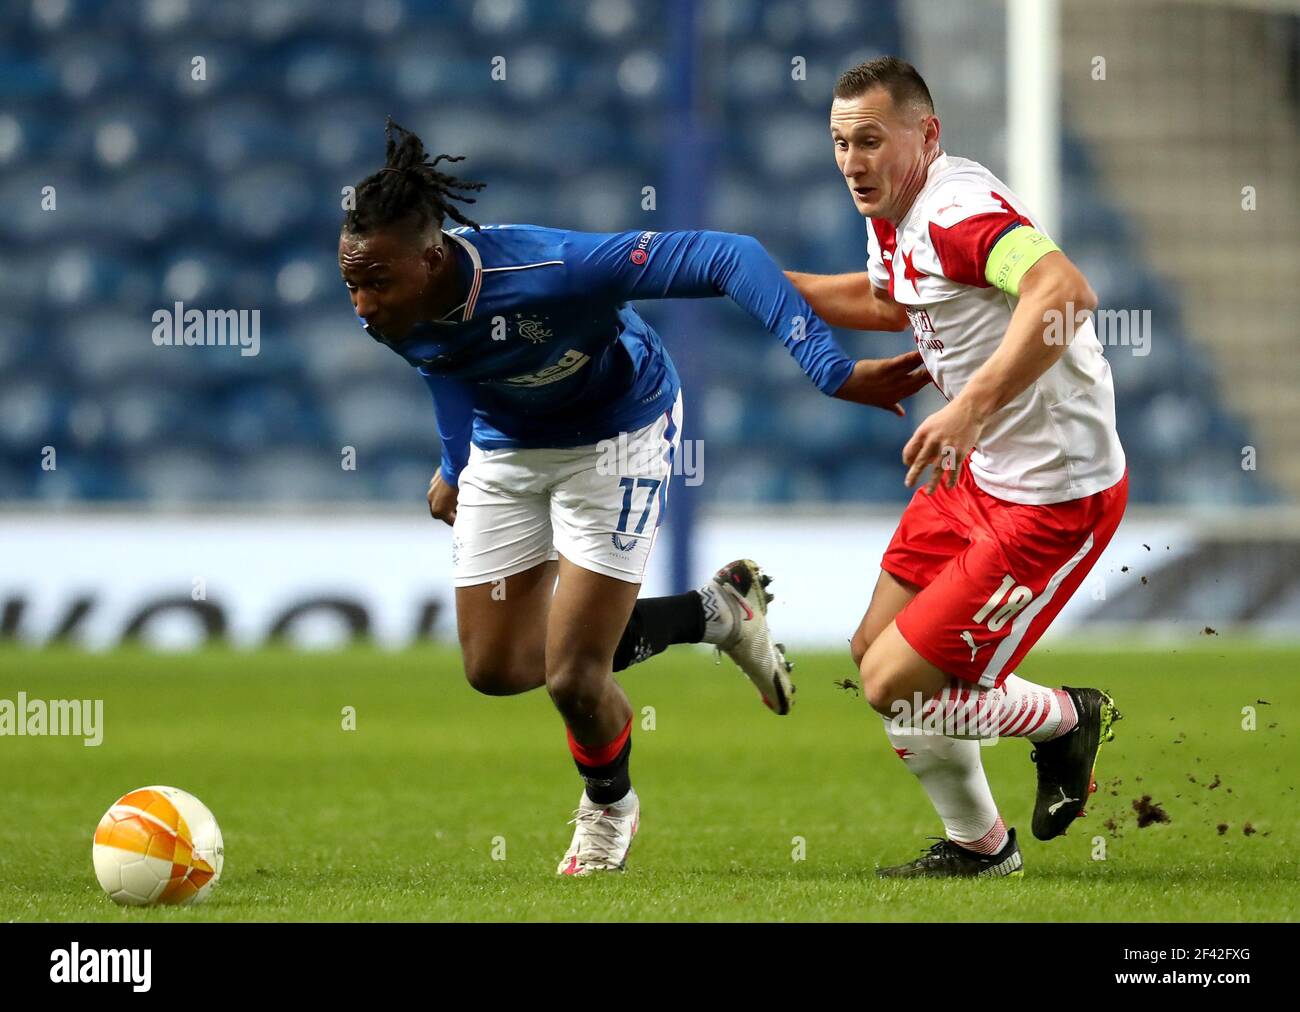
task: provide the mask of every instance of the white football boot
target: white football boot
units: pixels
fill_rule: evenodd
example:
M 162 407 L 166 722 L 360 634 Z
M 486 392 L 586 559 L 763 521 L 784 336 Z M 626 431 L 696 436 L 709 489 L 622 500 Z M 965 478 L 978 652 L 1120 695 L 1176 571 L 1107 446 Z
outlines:
M 614 806 L 599 806 L 590 801 L 585 791 L 570 823 L 576 827 L 572 841 L 557 869 L 557 875 L 582 876 L 595 872 L 624 870 L 626 858 L 639 824 L 639 800 L 632 789 L 628 795 Z
M 788 714 L 794 701 L 795 688 L 789 676 L 794 664 L 786 659 L 783 644 L 774 643 L 766 619 L 767 606 L 774 598 L 766 589 L 772 580 L 752 559 L 736 560 L 721 568 L 711 580 L 713 594 L 702 593 L 708 623 L 710 610 L 718 602 L 730 608 L 734 621 L 732 634 L 717 645 L 718 652 L 727 654 L 756 686 L 765 705 L 779 715 Z

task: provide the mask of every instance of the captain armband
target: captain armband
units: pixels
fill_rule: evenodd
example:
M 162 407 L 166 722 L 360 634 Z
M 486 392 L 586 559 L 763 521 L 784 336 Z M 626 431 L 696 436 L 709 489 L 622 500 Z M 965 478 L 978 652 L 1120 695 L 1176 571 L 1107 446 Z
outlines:
M 1027 226 L 1014 228 L 997 241 L 987 259 L 985 277 L 989 284 L 1012 296 L 1018 296 L 1020 283 L 1025 274 L 1044 256 L 1050 252 L 1059 251 L 1059 247 L 1047 236 Z

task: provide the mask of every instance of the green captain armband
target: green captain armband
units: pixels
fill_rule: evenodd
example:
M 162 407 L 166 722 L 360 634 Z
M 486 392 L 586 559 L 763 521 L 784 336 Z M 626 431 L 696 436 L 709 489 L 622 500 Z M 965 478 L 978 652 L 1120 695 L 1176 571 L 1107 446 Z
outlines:
M 1048 253 L 1059 250 L 1058 246 L 1047 236 L 1027 226 L 1015 227 L 996 242 L 987 259 L 985 277 L 989 284 L 1013 296 L 1018 296 L 1020 282 L 1029 269 Z

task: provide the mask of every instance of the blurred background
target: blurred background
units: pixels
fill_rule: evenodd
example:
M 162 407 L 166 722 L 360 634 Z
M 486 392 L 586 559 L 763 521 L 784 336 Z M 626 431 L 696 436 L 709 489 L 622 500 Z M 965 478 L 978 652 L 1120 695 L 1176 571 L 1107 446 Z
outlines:
M 596 231 L 696 227 L 754 234 L 785 268 L 828 273 L 864 269 L 865 229 L 836 170 L 826 124 L 832 84 L 844 68 L 889 52 L 914 61 L 933 91 L 947 152 L 980 160 L 1019 192 L 1132 332 L 1107 347 L 1133 492 L 1130 519 L 1060 622 L 1153 637 L 1235 629 L 1292 637 L 1300 627 L 1300 469 L 1297 326 L 1300 303 L 1300 4 L 1278 0 L 714 0 L 554 2 L 535 0 L 206 0 L 0 0 L 0 545 L 0 638 L 106 646 L 134 638 L 177 648 L 219 636 L 250 644 L 281 636 L 318 646 L 364 636 L 392 645 L 452 635 L 446 530 L 428 520 L 423 495 L 440 453 L 427 390 L 410 369 L 361 333 L 337 273 L 341 191 L 382 165 L 385 115 L 418 132 L 431 150 L 467 156 L 455 172 L 488 183 L 470 217 Z M 638 305 L 659 330 L 684 376 L 687 438 L 698 445 L 699 481 L 674 480 L 672 511 L 645 592 L 691 587 L 733 555 L 754 555 L 778 575 L 788 641 L 837 646 L 856 625 L 903 503 L 901 447 L 939 395 L 918 395 L 904 420 L 819 396 L 785 351 L 732 304 L 716 300 Z M 227 347 L 157 347 L 153 313 L 185 308 L 260 311 L 258 355 Z M 839 334 L 848 351 L 873 358 L 912 348 L 912 334 Z

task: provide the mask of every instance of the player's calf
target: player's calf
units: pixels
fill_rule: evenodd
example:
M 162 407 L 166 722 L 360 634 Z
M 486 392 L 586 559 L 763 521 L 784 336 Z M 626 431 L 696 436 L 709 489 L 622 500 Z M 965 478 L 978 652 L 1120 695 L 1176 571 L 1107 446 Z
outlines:
M 921 733 L 971 739 L 1024 738 L 1036 744 L 1032 757 L 1038 768 L 1038 784 L 1032 829 L 1038 840 L 1049 840 L 1064 833 L 1073 820 L 1084 814 L 1089 794 L 1095 790 L 1095 763 L 1100 744 L 1113 738 L 1113 725 L 1121 716 L 1110 696 L 1098 689 L 1051 689 L 1009 673 L 999 686 L 985 687 L 948 677 L 923 661 L 909 663 L 905 649 L 890 650 L 890 639 L 902 640 L 892 625 L 869 651 L 862 664 L 864 691 L 871 705 L 889 719 Z M 948 862 L 952 855 L 946 851 L 933 860 Z M 940 675 L 945 683 L 936 691 L 933 684 Z
M 953 677 L 921 657 L 891 623 L 871 647 L 861 665 L 864 694 L 873 708 L 902 727 L 910 726 L 923 731 L 956 738 L 979 739 L 1022 737 L 1035 742 L 1045 742 L 1071 732 L 1078 720 L 1075 702 L 1069 693 L 1033 683 L 1009 673 L 998 686 L 984 686 L 965 678 Z

